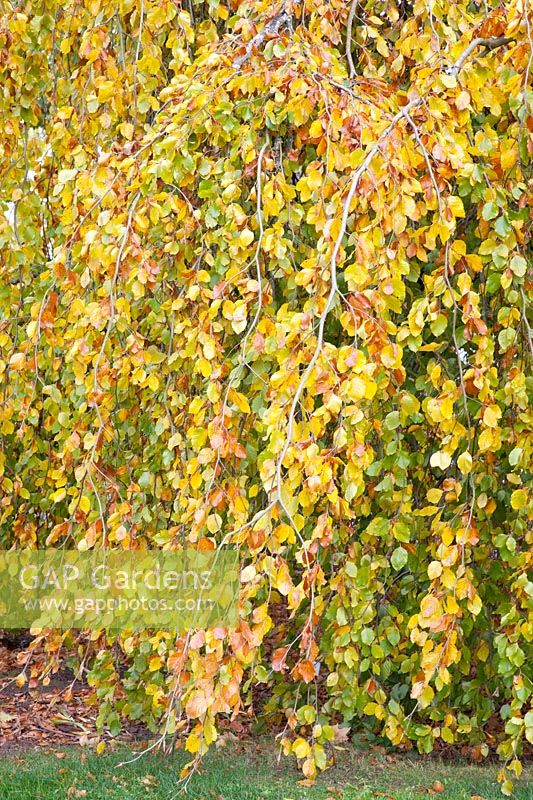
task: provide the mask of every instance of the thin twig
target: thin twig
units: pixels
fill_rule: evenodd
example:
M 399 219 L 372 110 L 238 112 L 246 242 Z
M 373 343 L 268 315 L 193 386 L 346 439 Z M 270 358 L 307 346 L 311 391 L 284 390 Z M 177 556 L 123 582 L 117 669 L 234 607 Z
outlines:
M 352 0 L 347 23 L 346 46 L 346 55 L 349 66 L 349 75 L 351 79 L 356 76 L 356 70 L 351 51 L 352 43 L 352 36 L 353 24 L 359 0 Z

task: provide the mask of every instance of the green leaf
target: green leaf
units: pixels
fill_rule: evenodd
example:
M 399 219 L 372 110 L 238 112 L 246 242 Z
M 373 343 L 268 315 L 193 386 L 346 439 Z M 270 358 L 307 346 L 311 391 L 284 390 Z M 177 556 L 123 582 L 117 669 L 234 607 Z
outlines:
M 499 213 L 499 209 L 497 205 L 494 201 L 491 201 L 486 203 L 483 207 L 482 212 L 482 218 L 487 221 L 491 220 L 497 217 Z
M 509 266 L 513 273 L 518 277 L 522 277 L 525 275 L 527 268 L 527 262 L 522 256 L 516 255 L 511 258 Z
M 408 553 L 406 549 L 399 545 L 393 552 L 391 558 L 391 563 L 395 570 L 399 570 L 407 563 L 408 557 Z
M 386 416 L 383 423 L 385 429 L 389 430 L 393 430 L 397 429 L 400 425 L 400 414 L 398 410 L 388 413 Z

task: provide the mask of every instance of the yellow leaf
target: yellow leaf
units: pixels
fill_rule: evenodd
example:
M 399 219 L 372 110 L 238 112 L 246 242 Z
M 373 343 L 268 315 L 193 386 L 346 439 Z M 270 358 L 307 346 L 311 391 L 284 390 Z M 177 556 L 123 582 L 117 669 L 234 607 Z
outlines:
M 333 393 L 331 393 L 328 398 L 324 405 L 333 415 L 337 415 L 340 411 L 342 407 L 342 399 Z
M 478 446 L 481 451 L 485 451 L 491 448 L 493 441 L 493 434 L 491 428 L 485 428 L 480 435 L 478 441 Z
M 216 352 L 216 348 L 214 340 L 210 339 L 203 345 L 203 349 L 204 355 L 206 359 L 211 360 L 215 358 Z
M 119 127 L 121 132 L 126 139 L 131 140 L 133 139 L 134 130 L 133 125 L 129 122 L 123 122 Z
M 448 205 L 452 213 L 456 218 L 465 216 L 464 206 L 462 201 L 460 197 L 456 196 L 450 196 L 448 199 Z
M 197 753 L 200 749 L 201 741 L 199 737 L 191 733 L 187 738 L 185 744 L 185 749 L 192 754 Z
M 469 452 L 465 451 L 458 457 L 457 462 L 458 466 L 460 470 L 463 475 L 469 474 L 472 468 L 472 458 Z
M 457 80 L 453 75 L 449 75 L 444 72 L 442 72 L 440 76 L 440 80 L 443 86 L 449 89 L 455 88 L 457 85 Z
M 501 165 L 504 170 L 508 170 L 513 167 L 517 160 L 517 150 L 512 147 L 506 147 L 506 149 L 502 152 L 500 160 L 501 161 Z
M 526 507 L 527 503 L 527 492 L 523 489 L 517 489 L 512 493 L 511 498 L 511 505 L 514 510 L 520 510 Z
M 162 661 L 159 655 L 155 655 L 150 658 L 149 663 L 149 670 L 153 672 L 157 671 L 161 668 L 162 664 Z
M 454 409 L 453 399 L 449 397 L 445 397 L 440 403 L 440 407 L 439 408 L 441 415 L 443 419 L 453 419 L 453 407 Z
M 156 375 L 152 373 L 149 378 L 148 381 L 148 385 L 151 390 L 155 392 L 159 387 L 159 381 Z
M 497 427 L 498 422 L 502 415 L 501 409 L 497 405 L 493 404 L 485 408 L 483 414 L 483 420 L 484 424 L 488 427 L 493 428 Z
M 446 600 L 446 609 L 447 613 L 454 615 L 460 610 L 460 608 L 454 596 L 453 595 L 449 595 Z
M 475 597 L 467 602 L 467 606 L 470 612 L 476 617 L 480 612 L 482 607 L 482 602 L 479 596 L 476 593 Z
M 393 369 L 401 366 L 402 358 L 402 348 L 395 344 L 391 344 L 384 347 L 381 352 L 381 360 L 384 366 Z
M 426 595 L 421 602 L 421 612 L 423 617 L 427 618 L 438 615 L 441 611 L 441 607 L 439 602 L 437 598 L 432 595 Z
M 100 85 L 98 89 L 98 98 L 99 102 L 105 102 L 113 96 L 117 90 L 115 84 L 112 80 L 104 80 Z
M 428 567 L 428 577 L 432 580 L 438 577 L 442 574 L 442 564 L 438 561 L 432 561 Z
M 205 358 L 200 358 L 197 362 L 197 370 L 202 374 L 204 378 L 209 378 L 212 372 L 212 368 L 210 362 Z
M 307 741 L 301 737 L 298 737 L 292 744 L 292 751 L 296 756 L 297 758 L 302 759 L 308 756 L 310 751 L 310 747 Z
M 22 370 L 24 366 L 25 362 L 25 354 L 21 352 L 17 352 L 10 357 L 9 363 L 10 367 L 14 370 Z
M 229 397 L 232 402 L 236 405 L 238 409 L 244 413 L 250 413 L 251 409 L 247 399 L 243 394 L 231 389 L 229 393 Z
M 241 232 L 239 236 L 239 242 L 241 247 L 244 248 L 248 247 L 254 239 L 254 235 L 252 231 L 248 228 L 244 228 Z
M 433 453 L 430 459 L 430 463 L 431 467 L 438 467 L 443 470 L 445 470 L 450 466 L 451 460 L 451 455 L 443 451 L 438 451 Z
M 462 90 L 457 96 L 455 100 L 456 107 L 460 110 L 464 110 L 469 106 L 470 102 L 470 94 L 466 90 Z
M 66 496 L 66 490 L 63 486 L 50 495 L 50 499 L 55 503 L 59 502 L 65 498 Z
M 322 135 L 323 131 L 322 120 L 315 120 L 311 125 L 309 130 L 309 134 L 310 138 L 318 138 Z

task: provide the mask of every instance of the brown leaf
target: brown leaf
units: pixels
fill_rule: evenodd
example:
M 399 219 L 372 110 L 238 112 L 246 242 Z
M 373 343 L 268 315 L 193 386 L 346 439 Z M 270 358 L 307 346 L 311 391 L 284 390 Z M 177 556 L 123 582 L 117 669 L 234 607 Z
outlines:
M 308 660 L 302 660 L 297 666 L 297 670 L 298 676 L 302 678 L 306 684 L 310 683 L 315 677 L 315 670 L 312 662 Z
M 336 724 L 331 727 L 333 727 L 334 737 L 334 741 L 338 743 L 340 742 L 344 742 L 348 741 L 349 737 L 349 727 L 343 726 Z
M 272 666 L 274 671 L 279 672 L 283 671 L 285 667 L 285 661 L 288 649 L 289 648 L 282 647 L 275 650 L 272 656 Z

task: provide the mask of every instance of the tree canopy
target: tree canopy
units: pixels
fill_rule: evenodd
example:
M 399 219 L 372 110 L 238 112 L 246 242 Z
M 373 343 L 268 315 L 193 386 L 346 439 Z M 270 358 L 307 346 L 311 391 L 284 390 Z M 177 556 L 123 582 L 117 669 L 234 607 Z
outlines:
M 242 562 L 239 626 L 173 636 L 165 631 L 117 636 L 114 648 L 102 630 L 87 635 L 91 681 L 100 705 L 100 723 L 118 732 L 121 717 L 142 718 L 163 735 L 184 734 L 193 763 L 216 738 L 225 718 L 258 711 L 283 733 L 284 750 L 297 758 L 308 780 L 327 765 L 342 722 L 385 736 L 396 746 L 422 750 L 467 743 L 477 759 L 498 747 L 504 792 L 510 793 L 526 738 L 533 743 L 531 652 L 532 387 L 531 274 L 533 12 L 528 1 L 296 0 L 25 0 L 3 3 L 0 25 L 0 278 L 0 437 L 0 545 L 7 548 L 239 548 Z M 48 631 L 42 634 L 54 666 L 74 635 Z M 129 662 L 125 673 L 116 667 L 117 645 Z

